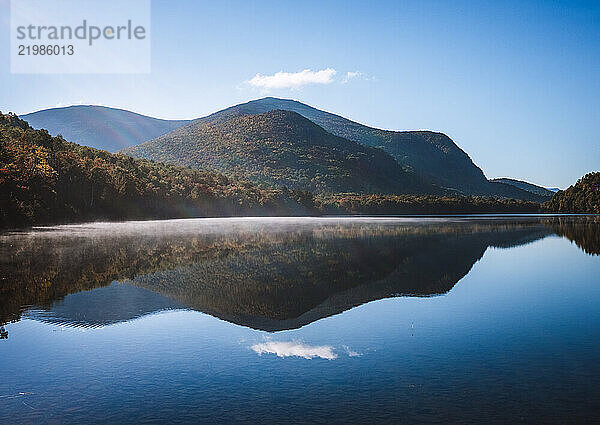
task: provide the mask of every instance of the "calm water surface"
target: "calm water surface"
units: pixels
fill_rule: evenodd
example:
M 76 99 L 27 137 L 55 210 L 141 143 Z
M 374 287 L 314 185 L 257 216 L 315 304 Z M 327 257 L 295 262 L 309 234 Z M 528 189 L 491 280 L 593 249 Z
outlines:
M 529 217 L 220 219 L 180 220 L 63 226 L 0 234 L 0 423 L 261 423 L 401 423 L 592 423 L 600 421 L 600 223 L 599 217 Z

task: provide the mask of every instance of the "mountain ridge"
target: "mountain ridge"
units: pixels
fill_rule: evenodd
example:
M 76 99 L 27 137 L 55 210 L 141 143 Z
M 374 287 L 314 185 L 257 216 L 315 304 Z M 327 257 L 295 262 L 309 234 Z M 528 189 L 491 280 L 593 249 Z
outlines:
M 396 160 L 404 170 L 413 174 L 423 182 L 427 182 L 448 193 L 481 196 L 493 196 L 543 202 L 549 198 L 504 183 L 489 181 L 480 168 L 476 166 L 467 153 L 455 144 L 453 140 L 443 133 L 429 130 L 405 131 L 382 130 L 352 121 L 339 115 L 321 110 L 295 100 L 266 97 L 229 107 L 193 121 L 192 125 L 199 123 L 220 123 L 237 116 L 262 114 L 274 110 L 287 110 L 295 112 L 310 120 L 332 134 L 366 146 L 380 148 Z
M 503 177 L 505 178 L 498 178 L 490 179 L 491 182 L 497 182 L 506 184 L 511 185 L 520 189 L 524 190 L 543 196 L 551 198 L 555 193 L 548 189 L 538 185 L 528 182 L 521 180 L 509 178 Z
M 329 112 L 323 111 L 295 100 L 266 97 L 230 107 L 194 120 L 163 120 L 142 115 L 122 109 L 88 105 L 79 105 L 62 108 L 53 108 L 27 114 L 23 117 L 30 120 L 34 128 L 47 128 L 51 134 L 62 134 L 66 139 L 96 148 L 113 151 L 133 152 L 131 147 L 159 139 L 170 133 L 191 125 L 196 127 L 199 123 L 217 125 L 234 117 L 263 114 L 275 110 L 285 110 L 298 113 L 331 134 L 368 147 L 380 149 L 392 157 L 404 171 L 413 176 L 413 186 L 429 187 L 423 193 L 447 193 L 465 195 L 505 197 L 540 202 L 548 200 L 549 196 L 518 187 L 505 181 L 488 181 L 483 172 L 461 148 L 449 137 L 443 133 L 429 130 L 404 131 L 384 130 L 368 126 Z M 170 162 L 189 165 L 184 158 L 171 158 Z M 353 186 L 346 188 L 337 187 L 343 192 L 351 191 Z M 144 156 L 149 159 L 162 160 L 162 154 L 157 157 Z M 399 193 L 414 193 L 414 190 L 403 190 Z M 190 152 L 181 152 L 182 157 L 187 156 Z M 232 171 L 216 167 L 226 173 Z M 199 163 L 195 168 L 203 168 Z
M 168 120 L 151 117 L 123 109 L 94 105 L 73 105 L 69 107 L 44 109 L 20 116 L 36 129 L 46 129 L 53 136 L 61 135 L 67 140 L 91 147 L 112 152 L 156 138 L 192 121 L 190 120 Z
M 232 106 L 196 120 L 154 140 L 143 144 L 139 148 L 131 147 L 124 149 L 120 153 L 161 161 L 165 161 L 198 168 L 200 164 L 191 164 L 186 157 L 193 151 L 193 140 L 188 148 L 177 157 L 170 155 L 165 156 L 165 152 L 174 150 L 169 145 L 175 142 L 181 144 L 185 138 L 205 137 L 194 133 L 192 129 L 206 126 L 220 126 L 232 119 L 247 115 L 259 115 L 276 110 L 284 110 L 294 112 L 302 116 L 332 135 L 344 138 L 349 143 L 357 143 L 367 147 L 380 149 L 394 159 L 403 170 L 428 188 L 420 193 L 475 195 L 480 196 L 495 196 L 541 202 L 548 200 L 536 194 L 506 184 L 488 181 L 484 174 L 472 161 L 449 137 L 442 133 L 424 130 L 403 132 L 377 129 L 360 124 L 334 114 L 322 111 L 294 100 L 267 97 Z M 389 146 L 414 147 L 413 151 L 399 157 L 399 150 Z M 412 191 L 401 190 L 393 193 L 412 193 Z M 377 193 L 392 193 L 392 186 L 387 191 Z M 275 136 L 285 138 L 286 134 L 279 134 Z M 222 172 L 229 172 L 223 168 L 216 168 Z M 347 188 L 341 192 L 350 192 L 352 188 Z M 361 134 L 366 137 L 355 137 L 357 133 Z M 388 143 L 384 141 L 392 137 L 392 141 Z M 308 191 L 315 188 L 302 187 Z M 154 149 L 150 149 L 151 145 L 156 145 Z M 348 139 L 347 135 L 357 140 Z M 214 157 L 210 164 L 214 165 Z M 439 178 L 434 177 L 436 172 Z
M 408 170 L 416 170 L 437 185 L 452 190 L 472 190 L 479 186 L 479 194 L 489 194 L 483 188 L 487 183 L 485 176 L 465 152 L 461 149 L 447 136 L 443 133 L 428 130 L 406 131 L 383 130 L 358 123 L 333 113 L 323 111 L 295 100 L 270 97 L 265 97 L 229 107 L 198 120 L 213 121 L 237 115 L 264 113 L 275 109 L 290 110 L 296 112 L 312 121 L 334 135 L 369 146 L 381 148 L 397 160 L 401 166 Z M 435 153 L 439 151 L 453 155 L 452 160 L 458 160 L 463 162 L 469 170 L 471 177 L 477 181 L 480 185 L 466 184 L 450 177 L 457 171 L 452 161 L 446 161 Z M 419 149 L 408 152 L 405 146 L 416 143 L 423 144 Z M 441 169 L 445 175 L 441 178 L 436 178 L 434 171 L 439 173 Z M 394 137 L 400 139 L 390 141 Z M 400 147 L 405 147 L 404 152 Z M 397 147 L 391 145 L 402 145 Z

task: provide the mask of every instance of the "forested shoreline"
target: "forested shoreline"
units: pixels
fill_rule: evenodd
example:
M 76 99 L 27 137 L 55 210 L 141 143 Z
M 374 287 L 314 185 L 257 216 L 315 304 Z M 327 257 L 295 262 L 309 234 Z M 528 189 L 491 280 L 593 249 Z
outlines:
M 261 187 L 246 181 L 234 180 L 221 173 L 195 170 L 114 154 L 68 142 L 61 137 L 52 137 L 44 130 L 34 130 L 26 122 L 11 114 L 0 116 L 0 227 L 13 228 L 31 225 L 102 220 L 112 220 L 250 215 L 304 215 L 317 213 L 312 195 L 304 191 Z
M 376 194 L 370 195 L 338 194 L 317 199 L 322 212 L 333 214 L 427 214 L 494 213 L 533 213 L 540 212 L 541 208 L 540 204 L 532 201 L 473 196 L 445 196 L 423 195 L 384 195 Z
M 93 221 L 243 216 L 281 216 L 343 214 L 431 214 L 577 212 L 585 207 L 585 212 L 600 212 L 597 199 L 587 203 L 582 201 L 582 190 L 589 191 L 592 186 L 597 190 L 599 173 L 583 178 L 585 188 L 560 192 L 549 202 L 542 205 L 535 202 L 501 198 L 470 196 L 401 195 L 379 194 L 314 194 L 307 191 L 282 187 L 276 188 L 231 177 L 219 172 L 198 170 L 129 157 L 71 143 L 59 136 L 53 137 L 44 130 L 35 130 L 15 114 L 0 114 L 0 228 L 19 228 L 34 225 L 71 223 Z M 565 198 L 577 194 L 577 203 L 568 203 Z

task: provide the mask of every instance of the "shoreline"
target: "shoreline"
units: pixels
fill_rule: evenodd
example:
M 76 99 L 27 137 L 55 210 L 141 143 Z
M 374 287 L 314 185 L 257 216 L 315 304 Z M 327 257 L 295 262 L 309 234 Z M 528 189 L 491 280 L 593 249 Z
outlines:
M 353 214 L 343 215 L 327 214 L 310 216 L 306 215 L 288 216 L 281 215 L 277 216 L 225 216 L 203 217 L 133 219 L 129 220 L 98 220 L 74 222 L 39 224 L 21 227 L 0 228 L 0 236 L 12 233 L 18 233 L 32 231 L 42 231 L 65 227 L 104 226 L 123 224 L 158 224 L 170 222 L 211 221 L 230 221 L 234 222 L 255 221 L 287 221 L 292 220 L 296 221 L 303 220 L 319 221 L 338 220 L 375 220 L 414 219 L 441 219 L 464 218 L 468 219 L 519 218 L 542 218 L 565 217 L 600 217 L 600 214 L 586 213 L 457 213 L 455 214 Z

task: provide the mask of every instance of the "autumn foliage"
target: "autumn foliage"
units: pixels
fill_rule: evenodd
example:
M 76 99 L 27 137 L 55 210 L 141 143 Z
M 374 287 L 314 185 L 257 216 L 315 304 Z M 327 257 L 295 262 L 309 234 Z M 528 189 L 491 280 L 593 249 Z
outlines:
M 282 189 L 262 188 L 246 181 L 234 180 L 220 173 L 195 170 L 143 160 L 86 147 L 65 141 L 62 137 L 52 137 L 44 130 L 34 130 L 24 121 L 12 114 L 0 114 L 0 227 L 14 227 L 38 223 L 50 223 L 105 219 L 131 219 L 244 215 L 298 214 L 314 213 L 313 198 L 309 193 Z
M 575 184 L 564 191 L 560 191 L 549 201 L 544 204 L 544 208 L 549 211 L 567 213 L 587 213 L 600 214 L 600 172 L 589 173 L 584 176 Z

